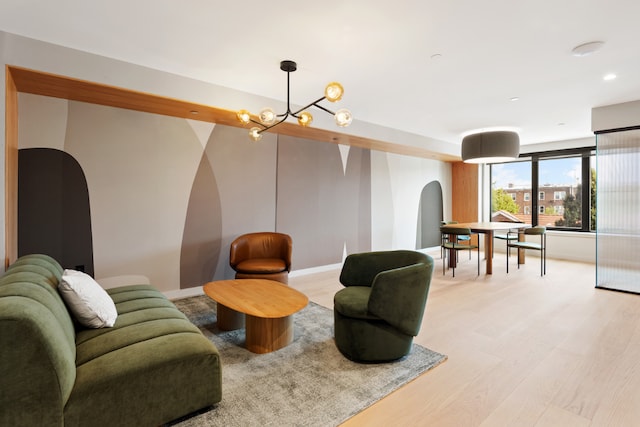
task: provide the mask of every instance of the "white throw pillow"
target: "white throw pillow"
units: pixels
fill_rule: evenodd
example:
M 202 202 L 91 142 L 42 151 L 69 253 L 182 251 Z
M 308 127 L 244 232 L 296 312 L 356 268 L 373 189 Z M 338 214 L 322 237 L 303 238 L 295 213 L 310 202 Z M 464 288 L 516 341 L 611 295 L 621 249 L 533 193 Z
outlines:
M 78 322 L 84 326 L 92 328 L 113 327 L 117 318 L 117 311 L 114 303 L 112 299 L 108 294 L 92 277 L 85 273 L 78 271 L 68 269 L 63 271 L 62 279 L 59 284 L 58 288 L 61 295 L 70 310 Z

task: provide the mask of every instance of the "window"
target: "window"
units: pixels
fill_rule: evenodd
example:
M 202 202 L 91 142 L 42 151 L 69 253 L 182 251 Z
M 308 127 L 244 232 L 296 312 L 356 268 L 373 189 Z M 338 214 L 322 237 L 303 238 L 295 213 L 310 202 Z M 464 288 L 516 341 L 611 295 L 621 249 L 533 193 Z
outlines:
M 582 228 L 582 221 L 581 217 L 582 213 L 581 189 L 582 171 L 582 158 L 574 156 L 568 157 L 540 159 L 539 164 L 539 182 L 543 182 L 549 192 L 549 196 L 553 195 L 553 208 L 547 213 L 553 213 L 553 217 L 547 217 L 545 223 L 539 223 L 548 227 L 559 226 L 569 228 Z M 563 211 L 561 214 L 556 208 L 563 207 Z
M 492 192 L 491 199 L 491 210 L 492 220 L 499 221 L 513 220 L 514 216 L 519 220 L 532 225 L 543 225 L 551 229 L 585 231 L 595 230 L 596 206 L 596 193 L 595 146 L 583 148 L 524 154 L 517 161 L 490 165 L 490 176 Z M 515 192 L 519 196 L 514 200 L 511 194 Z
M 531 161 L 525 160 L 513 162 L 491 165 L 491 181 L 492 185 L 491 204 L 491 221 L 513 221 L 514 217 L 518 220 L 531 225 L 531 213 L 524 212 L 517 202 L 517 198 L 511 196 L 526 191 L 531 191 L 531 175 L 532 165 Z
M 513 201 L 516 201 L 516 195 L 517 194 L 513 193 L 508 194 L 510 195 Z

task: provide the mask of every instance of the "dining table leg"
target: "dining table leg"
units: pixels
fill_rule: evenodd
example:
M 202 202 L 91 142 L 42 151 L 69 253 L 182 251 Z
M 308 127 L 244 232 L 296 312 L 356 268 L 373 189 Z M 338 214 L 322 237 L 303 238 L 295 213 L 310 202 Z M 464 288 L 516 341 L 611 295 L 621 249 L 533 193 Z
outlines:
M 519 248 L 518 249 L 518 263 L 521 264 L 525 264 L 525 249 Z M 521 242 L 525 241 L 525 237 L 524 230 L 520 229 L 518 233 L 518 241 Z
M 492 274 L 493 260 L 491 255 L 493 252 L 493 242 L 494 238 L 493 231 L 485 231 L 485 247 L 484 252 L 485 256 L 486 274 Z

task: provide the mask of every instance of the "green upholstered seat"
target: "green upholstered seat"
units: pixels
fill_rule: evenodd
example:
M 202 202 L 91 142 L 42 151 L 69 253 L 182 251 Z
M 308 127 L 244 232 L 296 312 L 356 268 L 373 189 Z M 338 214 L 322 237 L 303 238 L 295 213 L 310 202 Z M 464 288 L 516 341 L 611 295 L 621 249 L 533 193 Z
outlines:
M 507 239 L 507 274 L 509 271 L 509 261 L 510 249 L 513 248 L 527 250 L 535 250 L 540 251 L 541 272 L 541 276 L 546 275 L 546 227 L 542 226 L 534 226 L 536 227 L 525 228 L 523 232 L 525 236 L 540 236 L 540 242 L 530 241 L 517 241 L 517 231 L 511 231 L 507 234 L 516 238 L 515 240 L 511 239 Z M 516 256 L 518 264 L 518 269 L 520 266 L 520 257 Z
M 345 287 L 334 295 L 335 340 L 337 348 L 349 359 L 360 362 L 385 362 L 399 359 L 410 352 L 413 339 L 420 329 L 425 308 L 433 270 L 433 259 L 424 253 L 406 250 L 359 253 L 350 255 L 345 259 L 339 280 Z

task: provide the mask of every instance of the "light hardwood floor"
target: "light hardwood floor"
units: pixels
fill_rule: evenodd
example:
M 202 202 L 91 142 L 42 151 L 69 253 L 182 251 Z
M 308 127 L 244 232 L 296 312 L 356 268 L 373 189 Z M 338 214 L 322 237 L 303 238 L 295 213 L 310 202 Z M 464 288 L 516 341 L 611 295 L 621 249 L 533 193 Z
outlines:
M 529 257 L 519 271 L 514 264 L 508 276 L 505 271 L 505 255 L 496 253 L 494 260 L 494 275 L 477 277 L 475 259 L 469 261 L 463 257 L 454 279 L 449 270 L 443 277 L 441 260 L 437 251 L 433 255 L 435 268 L 421 332 L 414 342 L 449 356 L 446 362 L 416 379 L 344 423 L 345 427 L 364 426 L 640 426 L 640 297 L 631 294 L 595 289 L 595 265 L 548 259 L 547 276 L 540 278 L 539 258 Z M 339 270 L 290 277 L 290 285 L 306 294 L 311 301 L 333 308 L 333 293 L 342 288 L 338 281 Z

